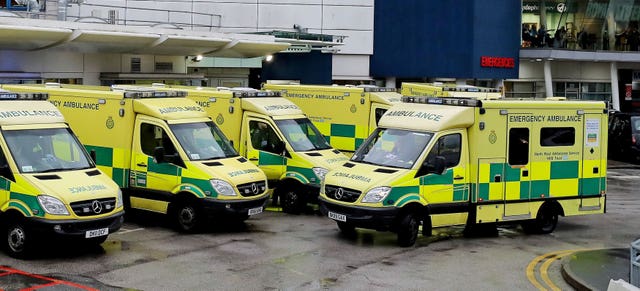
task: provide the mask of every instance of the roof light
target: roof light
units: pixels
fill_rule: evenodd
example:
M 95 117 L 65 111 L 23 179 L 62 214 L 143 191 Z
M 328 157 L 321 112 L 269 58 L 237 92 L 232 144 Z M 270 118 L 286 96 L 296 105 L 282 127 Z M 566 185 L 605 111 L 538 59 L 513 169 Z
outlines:
M 46 93 L 15 93 L 7 91 L 0 91 L 0 100 L 47 100 L 48 98 L 48 94 Z
M 234 91 L 233 94 L 234 97 L 242 98 L 243 97 L 281 97 L 281 93 L 278 91 Z
M 424 96 L 404 96 L 400 99 L 405 103 L 416 103 L 425 104 L 446 105 L 457 106 L 478 107 L 482 107 L 481 101 L 475 99 L 459 98 L 447 98 Z
M 143 90 L 133 89 L 125 89 L 121 91 L 124 92 L 124 97 L 127 98 L 166 98 L 179 97 L 183 97 L 187 96 L 187 91 L 172 91 L 174 90 L 162 91 Z
M 377 87 L 364 87 L 364 91 L 367 92 L 397 92 L 397 89 L 395 88 Z

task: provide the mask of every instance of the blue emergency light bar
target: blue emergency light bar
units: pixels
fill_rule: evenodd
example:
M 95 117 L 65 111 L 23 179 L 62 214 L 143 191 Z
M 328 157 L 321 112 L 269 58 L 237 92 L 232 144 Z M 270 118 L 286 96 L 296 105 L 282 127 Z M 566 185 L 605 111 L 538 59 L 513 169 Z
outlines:
M 488 88 L 468 87 L 443 87 L 443 91 L 447 91 L 466 92 L 480 92 L 493 93 L 497 93 L 501 92 L 500 90 L 492 88 Z
M 444 98 L 440 97 L 420 96 L 404 96 L 400 99 L 405 103 L 427 104 L 446 105 L 456 106 L 477 107 L 482 107 L 482 102 L 476 99 L 458 98 Z
M 392 88 L 374 87 L 364 87 L 364 91 L 367 92 L 397 92 L 397 90 L 396 88 Z
M 48 98 L 48 94 L 46 93 L 15 93 L 7 91 L 0 91 L 0 100 L 47 100 Z
M 278 91 L 233 91 L 233 96 L 238 98 L 257 97 L 281 97 L 281 93 Z

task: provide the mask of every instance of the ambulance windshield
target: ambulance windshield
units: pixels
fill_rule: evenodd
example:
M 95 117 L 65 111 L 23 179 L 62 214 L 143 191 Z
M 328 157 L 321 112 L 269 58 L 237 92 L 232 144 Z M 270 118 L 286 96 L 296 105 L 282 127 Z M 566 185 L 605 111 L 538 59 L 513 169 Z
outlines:
M 330 149 L 331 147 L 324 137 L 311 122 L 308 118 L 304 118 L 297 119 L 277 120 L 275 121 L 278 127 L 282 132 L 290 145 L 297 152 L 302 152 L 306 151 Z
M 173 124 L 169 126 L 190 160 L 208 160 L 215 159 L 238 156 L 238 154 L 224 134 L 221 131 L 213 122 L 199 122 L 195 123 Z
M 400 168 L 411 169 L 419 157 L 432 137 L 432 133 L 416 132 L 406 130 L 377 128 L 363 144 L 358 149 L 351 158 L 351 161 L 366 163 L 376 165 Z
M 46 129 L 14 130 L 3 131 L 6 142 L 20 172 L 25 173 L 39 173 L 94 168 L 93 163 L 82 146 L 68 128 L 50 128 Z

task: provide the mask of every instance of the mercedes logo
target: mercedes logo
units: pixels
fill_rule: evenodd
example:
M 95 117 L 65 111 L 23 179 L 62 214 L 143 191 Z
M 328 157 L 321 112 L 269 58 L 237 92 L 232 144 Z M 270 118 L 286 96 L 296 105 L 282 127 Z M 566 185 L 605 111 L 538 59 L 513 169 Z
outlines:
M 252 183 L 251 186 L 251 190 L 253 194 L 258 194 L 259 192 L 259 190 L 256 184 L 254 183 Z
M 97 214 L 101 213 L 103 209 L 102 205 L 99 201 L 95 200 L 92 203 L 92 208 L 93 212 Z
M 338 200 L 342 199 L 342 198 L 344 195 L 344 190 L 342 188 L 338 188 L 335 193 L 335 198 Z

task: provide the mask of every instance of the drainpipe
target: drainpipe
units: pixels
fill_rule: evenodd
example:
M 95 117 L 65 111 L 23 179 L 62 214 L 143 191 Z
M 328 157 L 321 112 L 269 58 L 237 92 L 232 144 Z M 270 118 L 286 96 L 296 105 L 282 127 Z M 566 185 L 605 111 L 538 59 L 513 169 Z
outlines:
M 68 0 L 58 0 L 58 13 L 57 20 L 62 21 L 66 21 L 67 15 L 67 10 Z

